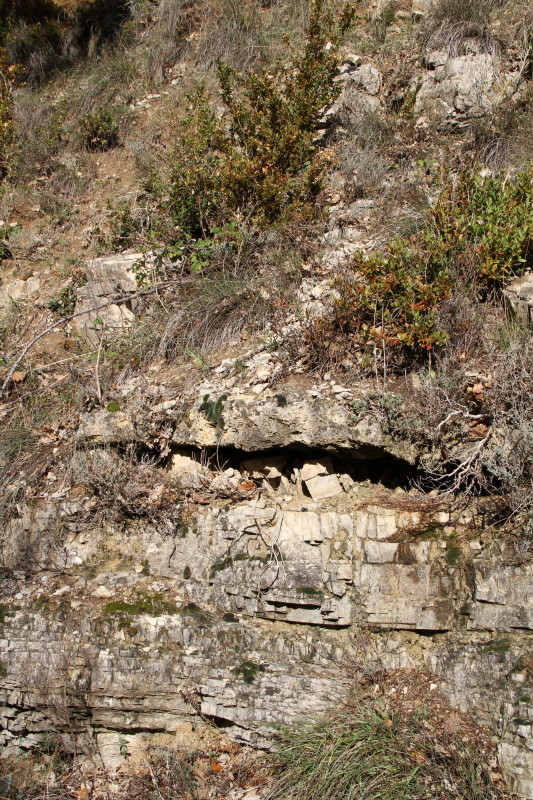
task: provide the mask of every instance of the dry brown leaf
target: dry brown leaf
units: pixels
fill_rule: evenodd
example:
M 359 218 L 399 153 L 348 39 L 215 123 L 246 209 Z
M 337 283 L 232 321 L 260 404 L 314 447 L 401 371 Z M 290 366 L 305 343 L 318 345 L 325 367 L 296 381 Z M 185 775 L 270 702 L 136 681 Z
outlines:
M 460 716 L 455 712 L 451 712 L 446 719 L 443 724 L 443 728 L 445 732 L 450 734 L 457 733 L 461 729 L 461 725 L 462 721 Z
M 470 428 L 468 435 L 470 439 L 483 439 L 486 435 L 488 431 L 488 426 L 483 423 L 473 423 Z

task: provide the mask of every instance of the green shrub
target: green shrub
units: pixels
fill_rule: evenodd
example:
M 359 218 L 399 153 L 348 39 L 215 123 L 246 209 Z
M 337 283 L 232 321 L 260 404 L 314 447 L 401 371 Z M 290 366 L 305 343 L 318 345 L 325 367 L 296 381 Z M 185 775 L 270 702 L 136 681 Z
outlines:
M 515 177 L 482 176 L 467 169 L 443 190 L 437 203 L 430 213 L 426 227 L 408 239 L 399 237 L 391 241 L 384 251 L 366 256 L 358 253 L 353 264 L 353 271 L 335 281 L 340 298 L 335 302 L 333 318 L 315 325 L 315 334 L 330 338 L 340 331 L 350 335 L 358 347 L 391 347 L 411 356 L 443 347 L 448 335 L 438 326 L 438 311 L 443 302 L 459 287 L 480 302 L 497 296 L 505 280 L 524 271 L 533 261 L 533 175 L 526 170 Z
M 218 76 L 227 115 L 221 122 L 213 113 L 202 86 L 190 98 L 190 115 L 182 122 L 171 186 L 170 209 L 182 238 L 202 238 L 214 226 L 224 225 L 237 215 L 250 217 L 262 224 L 269 224 L 294 215 L 310 217 L 319 190 L 327 159 L 324 153 L 312 146 L 322 108 L 337 96 L 341 86 L 335 82 L 337 46 L 353 15 L 350 3 L 337 21 L 323 0 L 316 0 L 313 5 L 303 54 L 294 55 L 292 62 L 258 73 L 239 74 L 227 64 L 219 63 Z
M 258 674 L 265 671 L 264 666 L 251 660 L 243 660 L 240 665 L 232 670 L 233 674 L 238 678 L 240 677 L 245 683 L 250 684 L 254 681 Z

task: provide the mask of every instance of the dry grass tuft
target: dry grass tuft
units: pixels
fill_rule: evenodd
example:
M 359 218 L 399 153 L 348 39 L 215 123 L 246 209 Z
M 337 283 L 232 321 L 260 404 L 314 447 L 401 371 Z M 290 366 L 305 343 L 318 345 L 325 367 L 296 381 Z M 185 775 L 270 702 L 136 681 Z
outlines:
M 398 672 L 388 683 L 389 693 L 376 700 L 363 691 L 353 704 L 326 719 L 304 722 L 281 732 L 279 749 L 273 757 L 275 785 L 267 800 L 360 800 L 435 800 L 438 796 L 458 800 L 502 800 L 508 796 L 498 774 L 498 782 L 492 780 L 490 761 L 491 746 L 480 730 L 428 690 L 429 676 Z M 402 688 L 409 694 L 399 693 Z M 401 701 L 393 700 L 404 695 Z
M 485 25 L 490 18 L 492 14 L 505 4 L 505 0 L 438 0 L 431 6 L 430 17 L 430 21 L 433 26 L 437 26 L 444 22 L 452 24 L 459 23 L 472 23 L 480 25 Z
M 436 51 L 443 51 L 451 57 L 456 57 L 471 54 L 484 54 L 495 55 L 499 54 L 501 47 L 492 34 L 488 26 L 480 23 L 467 21 L 451 21 L 446 19 L 436 26 L 427 36 L 424 43 L 424 51 L 428 53 Z

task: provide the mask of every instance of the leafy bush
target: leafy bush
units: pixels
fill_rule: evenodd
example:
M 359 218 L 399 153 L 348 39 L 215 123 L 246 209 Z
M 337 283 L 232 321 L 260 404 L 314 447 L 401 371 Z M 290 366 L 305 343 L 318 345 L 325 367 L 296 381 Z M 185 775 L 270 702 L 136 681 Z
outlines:
M 460 175 L 456 185 L 450 184 L 443 192 L 431 216 L 430 225 L 422 251 L 428 255 L 433 263 L 440 263 L 455 267 L 455 271 L 466 278 L 482 296 L 488 290 L 499 287 L 503 281 L 513 275 L 520 274 L 533 263 L 533 172 L 524 170 L 513 179 L 508 176 L 481 176 L 465 170 Z
M 498 294 L 505 280 L 524 271 L 533 261 L 533 182 L 531 172 L 520 172 L 516 177 L 482 176 L 465 170 L 454 183 L 448 185 L 431 211 L 427 226 L 410 239 L 398 238 L 391 241 L 383 252 L 356 256 L 352 273 L 335 281 L 339 296 L 334 306 L 333 319 L 319 322 L 323 331 L 315 329 L 315 334 L 332 337 L 339 331 L 350 335 L 357 347 L 391 347 L 411 356 L 442 347 L 446 342 L 446 333 L 438 326 L 438 310 L 459 286 L 477 300 L 485 300 Z
M 324 0 L 317 0 L 313 5 L 304 52 L 289 63 L 258 74 L 239 74 L 227 64 L 219 64 L 218 73 L 222 96 L 227 112 L 227 127 L 211 110 L 204 90 L 201 86 L 190 99 L 191 114 L 183 121 L 171 184 L 170 206 L 177 227 L 184 237 L 203 237 L 211 227 L 225 224 L 235 215 L 252 217 L 261 224 L 270 224 L 295 214 L 306 217 L 312 214 L 314 201 L 319 191 L 326 160 L 325 155 L 312 145 L 321 109 L 339 93 L 341 87 L 333 82 L 336 72 L 336 46 L 351 20 L 354 11 L 348 3 L 338 22 L 325 6 Z

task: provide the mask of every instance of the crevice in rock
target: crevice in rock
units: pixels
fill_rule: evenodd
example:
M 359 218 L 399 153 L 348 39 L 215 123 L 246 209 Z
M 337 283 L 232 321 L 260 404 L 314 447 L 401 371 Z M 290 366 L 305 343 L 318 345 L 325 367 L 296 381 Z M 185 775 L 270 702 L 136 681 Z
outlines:
M 332 452 L 315 448 L 294 447 L 261 451 L 252 453 L 228 447 L 224 448 L 175 448 L 160 465 L 175 476 L 188 475 L 195 472 L 213 473 L 231 478 L 250 480 L 274 492 L 287 493 L 296 485 L 303 497 L 318 500 L 348 490 L 354 484 L 370 483 L 392 490 L 400 488 L 406 491 L 423 479 L 424 473 L 402 460 L 376 449 L 375 456 L 364 459 L 355 457 L 349 452 Z

